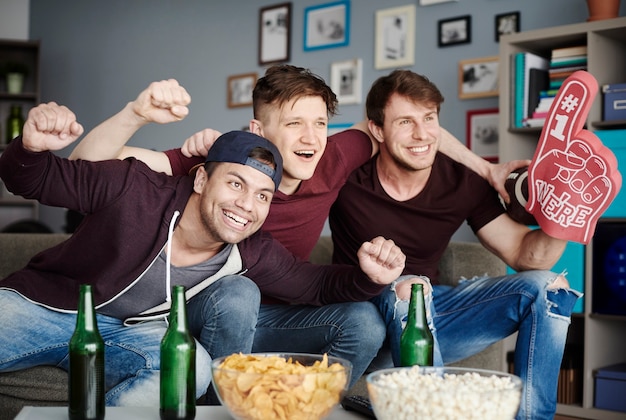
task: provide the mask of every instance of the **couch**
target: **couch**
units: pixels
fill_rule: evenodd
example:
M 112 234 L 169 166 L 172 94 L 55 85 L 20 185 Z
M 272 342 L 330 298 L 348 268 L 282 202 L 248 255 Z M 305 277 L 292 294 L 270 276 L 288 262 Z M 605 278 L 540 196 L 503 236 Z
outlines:
M 67 405 L 67 375 L 65 371 L 51 366 L 41 366 L 17 372 L 0 373 L 0 420 L 13 419 L 24 405 Z M 469 277 L 486 273 L 493 275 L 505 274 L 506 267 L 502 262 L 477 243 L 451 242 L 443 256 L 440 266 L 441 281 L 447 284 L 455 284 L 462 276 Z M 68 238 L 69 234 L 42 234 L 0 233 L 0 279 L 23 267 L 31 257 L 40 251 L 48 248 Z M 498 342 L 480 353 L 454 365 L 496 370 L 502 370 L 504 365 L 502 342 Z M 311 256 L 311 262 L 329 264 L 332 253 L 332 242 L 329 236 L 323 236 L 319 240 Z M 362 380 L 349 391 L 353 394 L 367 394 Z

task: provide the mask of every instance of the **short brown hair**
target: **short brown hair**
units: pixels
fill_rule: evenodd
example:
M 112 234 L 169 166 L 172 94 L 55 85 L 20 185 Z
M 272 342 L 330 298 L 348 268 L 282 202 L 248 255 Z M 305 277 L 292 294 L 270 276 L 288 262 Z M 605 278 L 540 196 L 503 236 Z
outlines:
M 445 99 L 437 87 L 426 77 L 407 70 L 396 70 L 391 73 L 376 80 L 369 91 L 366 101 L 366 110 L 368 119 L 372 120 L 377 126 L 382 127 L 384 123 L 384 109 L 390 98 L 395 93 L 401 95 L 416 103 L 435 104 L 439 114 L 441 104 Z
M 262 121 L 264 105 L 275 105 L 280 107 L 294 98 L 299 98 L 309 96 L 319 97 L 325 102 L 327 109 L 328 117 L 336 115 L 338 101 L 335 94 L 322 78 L 316 75 L 307 69 L 290 65 L 276 65 L 267 69 L 265 75 L 258 80 L 253 91 L 253 106 L 254 118 Z

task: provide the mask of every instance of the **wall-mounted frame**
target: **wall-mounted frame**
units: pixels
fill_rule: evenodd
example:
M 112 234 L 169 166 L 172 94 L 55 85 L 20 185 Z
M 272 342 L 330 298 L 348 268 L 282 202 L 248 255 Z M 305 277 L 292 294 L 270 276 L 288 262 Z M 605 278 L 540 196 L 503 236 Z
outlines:
M 259 14 L 259 34 L 258 61 L 261 66 L 273 63 L 289 61 L 290 57 L 291 6 L 291 3 L 282 3 L 261 8 Z
M 227 86 L 227 104 L 228 108 L 232 108 L 243 107 L 252 105 L 252 94 L 257 78 L 257 73 L 247 73 L 245 74 L 232 75 L 228 77 Z
M 336 62 L 331 63 L 331 87 L 333 91 L 337 96 L 339 104 L 357 104 L 361 103 L 362 89 L 362 59 L 353 59 L 349 60 Z
M 422 6 L 434 5 L 435 4 L 450 2 L 457 2 L 460 0 L 419 0 L 419 5 Z
M 349 45 L 350 5 L 349 0 L 343 0 L 325 4 L 307 7 L 304 13 L 304 50 L 307 51 L 344 46 Z
M 413 5 L 404 6 L 386 9 L 376 11 L 375 65 L 376 69 L 394 68 L 404 66 L 410 66 L 414 65 L 415 40 L 415 23 L 416 7 Z
M 465 15 L 452 18 L 440 20 L 438 22 L 438 47 L 444 47 L 462 44 L 466 44 L 471 42 L 471 15 Z
M 467 137 L 466 142 L 468 148 L 477 155 L 491 162 L 498 163 L 498 141 L 499 111 L 497 107 L 489 109 L 473 110 L 467 111 L 466 130 Z
M 459 61 L 458 76 L 459 80 L 458 82 L 459 98 L 466 99 L 498 96 L 498 72 L 499 56 L 486 57 Z
M 511 12 L 507 13 L 499 14 L 495 16 L 495 41 L 499 42 L 501 35 L 516 33 L 520 31 L 520 12 L 518 11 L 516 12 Z

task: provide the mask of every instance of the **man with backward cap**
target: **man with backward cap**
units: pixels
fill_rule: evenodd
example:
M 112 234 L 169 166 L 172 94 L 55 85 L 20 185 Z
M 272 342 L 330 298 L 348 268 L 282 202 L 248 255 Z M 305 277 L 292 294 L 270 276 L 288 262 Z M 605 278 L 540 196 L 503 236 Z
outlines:
M 0 158 L 0 176 L 11 192 L 53 206 L 66 207 L 88 215 L 70 239 L 34 257 L 27 266 L 0 281 L 0 305 L 4 313 L 0 328 L 0 373 L 42 365 L 52 365 L 68 369 L 67 345 L 75 325 L 79 285 L 86 282 L 94 286 L 98 326 L 105 343 L 106 405 L 158 405 L 159 369 L 159 344 L 165 331 L 171 284 L 185 285 L 190 327 L 197 342 L 197 396 L 204 394 L 210 382 L 210 358 L 251 350 L 261 294 L 292 302 L 314 305 L 368 300 L 401 274 L 406 256 L 392 242 L 378 236 L 359 249 L 360 266 L 316 266 L 296 258 L 269 235 L 259 230 L 267 215 L 273 195 L 281 181 L 282 159 L 274 144 L 254 134 L 240 131 L 223 134 L 211 149 L 206 162 L 193 176 L 173 177 L 154 172 L 135 158 L 99 162 L 71 161 L 51 154 L 76 140 L 84 131 L 73 113 L 65 107 L 50 102 L 31 109 L 22 134 L 10 144 Z M 243 295 L 249 305 L 232 305 L 232 299 L 240 303 Z

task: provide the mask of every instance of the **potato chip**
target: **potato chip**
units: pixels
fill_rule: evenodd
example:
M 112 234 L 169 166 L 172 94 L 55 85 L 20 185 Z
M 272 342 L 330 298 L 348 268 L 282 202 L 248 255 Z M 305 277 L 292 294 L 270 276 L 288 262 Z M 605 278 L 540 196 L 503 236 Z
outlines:
M 300 361 L 277 355 L 234 354 L 221 360 L 214 370 L 213 377 L 216 388 L 224 404 L 239 418 L 255 420 L 278 419 L 320 419 L 328 415 L 338 403 L 347 384 L 350 369 L 337 362 L 330 364 L 326 354 L 309 366 L 303 365 Z

